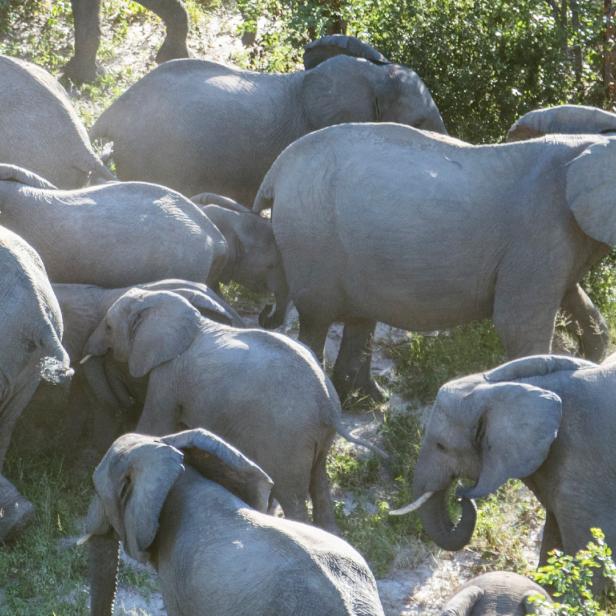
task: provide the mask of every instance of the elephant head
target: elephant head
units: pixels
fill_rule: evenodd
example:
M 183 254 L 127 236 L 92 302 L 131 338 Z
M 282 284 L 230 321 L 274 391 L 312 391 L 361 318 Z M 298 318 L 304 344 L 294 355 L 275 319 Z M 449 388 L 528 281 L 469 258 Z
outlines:
M 417 509 L 427 534 L 443 549 L 458 550 L 469 542 L 474 529 L 476 515 L 472 499 L 490 494 L 510 478 L 525 478 L 533 474 L 545 461 L 552 443 L 557 436 L 562 414 L 562 400 L 553 392 L 521 381 L 563 370 L 573 370 L 596 365 L 590 362 L 559 356 L 534 356 L 510 362 L 487 373 L 468 376 L 448 383 L 439 390 L 427 425 L 414 475 L 413 490 L 416 502 L 391 513 L 398 515 Z M 462 518 L 456 526 L 449 517 L 447 499 L 449 489 L 457 478 L 467 478 L 475 484 L 471 487 L 457 490 L 462 499 Z
M 246 207 L 231 199 L 212 193 L 202 193 L 190 199 L 200 205 L 203 212 L 218 228 L 225 237 L 228 247 L 227 263 L 222 273 L 221 282 L 235 281 L 256 292 L 271 291 L 275 296 L 276 300 L 275 309 L 268 305 L 260 315 L 259 322 L 263 327 L 276 328 L 283 323 L 288 301 L 288 289 L 282 260 L 275 241 L 271 222 Z
M 304 63 L 307 70 L 303 82 L 303 99 L 304 109 L 311 131 L 330 125 L 347 122 L 373 122 L 378 121 L 402 123 L 418 128 L 447 134 L 444 123 L 428 89 L 416 73 L 407 67 L 390 62 L 375 49 L 353 37 L 338 35 L 332 35 L 321 38 L 307 46 L 304 55 Z
M 88 512 L 85 535 L 79 542 L 90 541 L 90 571 L 92 614 L 111 614 L 116 586 L 118 559 L 118 540 L 122 541 L 127 554 L 144 563 L 150 561 L 149 551 L 159 531 L 159 519 L 165 502 L 175 483 L 189 465 L 206 478 L 221 485 L 255 509 L 265 512 L 273 483 L 266 473 L 236 449 L 212 433 L 202 429 L 194 429 L 158 438 L 136 434 L 125 434 L 114 442 L 95 470 L 93 476 L 95 493 Z
M 177 294 L 165 291 L 151 292 L 135 288 L 125 293 L 110 308 L 104 318 L 89 338 L 84 349 L 86 356 L 82 362 L 90 356 L 101 356 L 111 349 L 116 360 L 123 363 L 128 363 L 129 371 L 133 378 L 141 378 L 157 366 L 173 359 L 187 350 L 201 329 L 203 321 L 200 313 L 186 300 Z
M 562 105 L 553 107 L 534 110 L 523 115 L 512 125 L 507 134 L 507 141 L 516 141 L 534 138 L 549 134 L 559 133 L 572 134 L 601 134 L 616 133 L 616 114 L 593 107 L 580 105 Z

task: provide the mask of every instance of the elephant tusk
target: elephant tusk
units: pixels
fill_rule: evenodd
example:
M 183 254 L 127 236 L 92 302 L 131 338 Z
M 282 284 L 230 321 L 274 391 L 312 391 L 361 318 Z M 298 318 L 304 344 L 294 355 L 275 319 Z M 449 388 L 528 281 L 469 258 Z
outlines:
M 434 492 L 427 492 L 424 494 L 415 501 L 401 508 L 394 510 L 389 511 L 389 515 L 404 515 L 414 511 L 420 508 L 425 502 L 431 498 Z
M 76 545 L 79 546 L 83 545 L 84 544 L 93 536 L 92 533 L 89 533 L 82 536 L 77 540 Z
M 81 359 L 79 363 L 82 365 L 86 363 L 87 361 L 91 359 L 93 355 L 92 354 L 88 354 Z

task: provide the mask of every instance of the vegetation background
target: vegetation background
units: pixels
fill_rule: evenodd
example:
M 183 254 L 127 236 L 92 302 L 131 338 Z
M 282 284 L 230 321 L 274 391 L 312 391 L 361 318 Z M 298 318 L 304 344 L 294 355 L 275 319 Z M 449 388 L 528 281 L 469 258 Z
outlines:
M 340 32 L 355 35 L 371 43 L 392 60 L 415 68 L 430 89 L 452 135 L 476 143 L 500 141 L 516 118 L 534 108 L 564 103 L 586 103 L 613 110 L 616 95 L 614 74 L 616 59 L 612 1 L 608 0 L 304 0 L 185 0 L 192 22 L 189 46 L 195 57 L 225 59 L 254 70 L 287 71 L 301 67 L 302 45 L 324 34 Z M 386 379 L 395 393 L 390 404 L 378 408 L 356 403 L 357 421 L 374 420 L 382 443 L 393 454 L 390 475 L 385 475 L 375 459 L 358 457 L 355 451 L 337 445 L 328 467 L 338 498 L 339 521 L 347 538 L 367 557 L 377 576 L 387 581 L 398 571 L 411 572 L 429 554 L 444 557 L 432 548 L 426 548 L 416 518 L 389 519 L 387 508 L 407 501 L 421 430 L 421 412 L 444 380 L 493 366 L 503 359 L 502 348 L 490 322 L 483 322 L 427 335 L 412 335 L 381 344 L 380 353 L 395 365 Z M 67 472 L 62 452 L 50 459 L 26 460 L 13 450 L 7 464 L 7 474 L 37 506 L 37 521 L 18 543 L 0 550 L 0 615 L 86 614 L 86 551 L 73 547 L 90 492 L 88 466 Z M 158 19 L 131 0 L 103 0 L 103 42 L 99 53 L 100 75 L 95 84 L 67 88 L 88 127 L 111 101 L 154 66 L 154 55 L 163 35 Z M 463 562 L 469 574 L 500 567 L 526 573 L 534 567 L 529 557 L 542 522 L 542 510 L 520 483 L 512 482 L 481 503 L 478 530 Z M 72 53 L 71 0 L 0 0 L 0 52 L 31 60 L 58 75 Z M 616 252 L 587 275 L 585 287 L 606 316 L 616 341 Z M 122 583 L 146 596 L 155 588 L 147 572 L 124 565 Z M 227 291 L 254 312 L 254 298 L 233 288 Z M 249 47 L 238 44 L 242 34 Z M 217 48 L 221 39 L 228 48 Z

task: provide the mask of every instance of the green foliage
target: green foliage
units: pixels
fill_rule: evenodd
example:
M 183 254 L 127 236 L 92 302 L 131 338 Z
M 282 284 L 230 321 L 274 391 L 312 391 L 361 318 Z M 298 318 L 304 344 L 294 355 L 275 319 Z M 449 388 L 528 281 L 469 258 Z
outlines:
M 239 0 L 240 9 L 247 16 L 246 29 L 254 29 L 257 15 L 267 16 L 268 21 L 258 39 L 259 45 L 253 59 L 253 66 L 269 70 L 287 70 L 299 65 L 303 45 L 322 35 L 341 30 L 370 42 L 393 61 L 405 64 L 416 70 L 431 90 L 451 134 L 472 142 L 487 142 L 501 139 L 516 118 L 532 108 L 568 102 L 583 102 L 600 106 L 606 102 L 601 72 L 602 10 L 600 3 L 579 1 L 576 14 L 552 10 L 549 2 L 493 0 L 351 0 L 323 1 Z
M 552 551 L 546 565 L 539 568 L 534 577 L 539 584 L 552 589 L 551 593 L 556 603 L 550 606 L 539 600 L 535 602 L 541 606 L 540 613 L 551 616 L 608 616 L 616 606 L 613 602 L 615 596 L 613 586 L 616 582 L 616 566 L 612 558 L 612 551 L 605 541 L 605 536 L 601 530 L 595 528 L 591 530 L 593 538 L 586 547 L 573 556 L 565 554 L 558 550 Z M 601 602 L 593 597 L 593 583 L 599 575 L 603 575 L 612 587 Z
M 399 345 L 391 349 L 390 353 L 395 362 L 399 379 L 398 383 L 401 393 L 407 397 L 417 399 L 422 402 L 427 402 L 433 399 L 440 386 L 453 378 L 491 368 L 503 362 L 505 358 L 501 342 L 491 322 L 483 322 L 460 326 L 432 335 L 411 334 L 409 344 Z

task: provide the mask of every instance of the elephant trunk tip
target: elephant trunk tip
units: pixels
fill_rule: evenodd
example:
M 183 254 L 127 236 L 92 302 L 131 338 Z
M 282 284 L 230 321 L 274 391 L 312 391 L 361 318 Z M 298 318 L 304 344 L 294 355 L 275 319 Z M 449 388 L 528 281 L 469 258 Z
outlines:
M 46 381 L 58 385 L 65 385 L 69 383 L 74 374 L 74 370 L 64 363 L 53 357 L 45 357 L 41 362 L 40 373 L 41 371 L 41 377 Z

